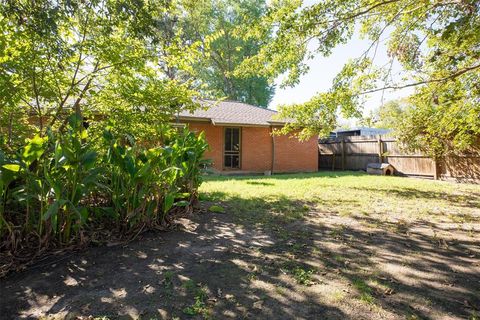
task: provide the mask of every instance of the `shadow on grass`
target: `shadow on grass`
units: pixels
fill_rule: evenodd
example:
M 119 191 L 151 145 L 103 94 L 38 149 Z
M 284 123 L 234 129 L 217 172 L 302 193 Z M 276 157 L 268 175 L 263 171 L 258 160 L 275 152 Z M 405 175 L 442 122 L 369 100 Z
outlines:
M 426 199 L 433 200 L 446 201 L 452 204 L 459 206 L 474 208 L 480 208 L 480 193 L 475 192 L 471 192 L 468 194 L 451 194 L 443 192 L 433 191 L 431 190 L 425 191 L 413 188 L 402 187 L 398 188 L 394 187 L 388 188 L 354 187 L 352 188 L 353 190 L 367 191 L 384 195 L 392 195 L 399 198 L 404 199 Z
M 438 231 L 448 231 L 454 233 L 461 233 L 458 228 L 439 228 L 431 221 L 401 222 L 389 222 L 382 218 L 362 216 L 352 218 L 359 223 L 347 225 L 326 224 L 310 218 L 320 213 L 309 211 L 313 203 L 293 200 L 281 195 L 271 198 L 251 198 L 247 199 L 220 192 L 209 193 L 209 200 L 222 201 L 235 215 L 235 223 L 251 230 L 255 228 L 271 228 L 276 240 L 272 245 L 262 248 L 262 254 L 275 256 L 277 263 L 285 265 L 292 264 L 302 266 L 305 270 L 314 269 L 327 272 L 327 276 L 320 280 L 328 280 L 328 275 L 334 273 L 339 282 L 345 281 L 353 286 L 358 293 L 357 298 L 369 305 L 377 305 L 388 311 L 401 316 L 410 316 L 424 318 L 452 314 L 461 318 L 467 318 L 479 312 L 480 300 L 480 239 L 471 236 L 457 239 L 455 234 L 449 240 L 436 235 Z M 284 252 L 293 252 L 297 257 L 296 262 L 292 262 L 291 257 L 285 259 Z M 412 189 L 398 194 L 404 197 L 411 197 Z M 374 230 L 368 230 L 364 227 L 365 223 L 374 226 Z M 449 195 L 449 201 L 457 201 L 454 196 Z M 414 195 L 420 197 L 427 192 L 420 192 Z M 272 271 L 274 276 L 280 276 L 279 272 Z M 441 195 L 430 194 L 431 199 Z M 316 257 L 316 263 L 312 264 L 312 257 Z M 421 304 L 427 304 L 426 308 L 420 308 Z
M 93 248 L 60 261 L 53 260 L 0 281 L 2 292 L 0 311 L 4 319 L 23 317 L 36 318 L 45 314 L 60 314 L 64 316 L 93 315 L 122 318 L 170 319 L 175 316 L 185 320 L 191 312 L 198 318 L 236 319 L 241 318 L 304 319 L 342 319 L 375 318 L 371 306 L 377 306 L 398 316 L 428 318 L 448 314 L 467 319 L 480 303 L 479 293 L 480 273 L 474 261 L 480 256 L 478 239 L 452 241 L 447 246 L 427 232 L 406 232 L 412 228 L 432 230 L 433 225 L 423 221 L 399 228 L 394 224 L 371 217 L 362 217 L 363 221 L 377 226 L 374 232 L 365 229 L 361 224 L 340 224 L 317 218 L 321 213 L 310 211 L 312 203 L 293 200 L 284 196 L 245 199 L 220 192 L 207 194 L 207 200 L 221 201 L 227 214 L 199 214 L 181 230 L 168 233 L 152 232 L 129 244 L 110 247 Z M 351 293 L 335 302 L 330 302 L 316 290 L 323 286 L 353 288 Z M 359 301 L 361 307 L 352 303 L 352 299 Z M 310 280 L 313 285 L 305 286 Z
M 274 184 L 270 182 L 264 182 L 252 181 L 248 181 L 245 183 L 252 185 L 269 186 L 273 186 Z
M 315 179 L 320 177 L 323 178 L 337 178 L 350 176 L 355 177 L 362 176 L 366 176 L 366 173 L 362 171 L 318 171 L 320 172 L 298 173 L 289 173 L 275 174 L 268 176 L 259 174 L 259 175 L 230 176 L 228 175 L 212 175 L 204 176 L 205 181 L 216 181 L 239 180 L 256 180 L 254 182 L 261 180 L 282 180 Z

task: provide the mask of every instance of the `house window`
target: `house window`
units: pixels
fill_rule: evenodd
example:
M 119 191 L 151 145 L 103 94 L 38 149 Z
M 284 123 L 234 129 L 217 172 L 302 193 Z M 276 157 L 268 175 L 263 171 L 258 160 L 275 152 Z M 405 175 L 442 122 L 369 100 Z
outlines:
M 224 133 L 224 167 L 227 169 L 240 169 L 240 157 L 241 147 L 240 149 L 241 133 L 240 128 L 225 128 Z

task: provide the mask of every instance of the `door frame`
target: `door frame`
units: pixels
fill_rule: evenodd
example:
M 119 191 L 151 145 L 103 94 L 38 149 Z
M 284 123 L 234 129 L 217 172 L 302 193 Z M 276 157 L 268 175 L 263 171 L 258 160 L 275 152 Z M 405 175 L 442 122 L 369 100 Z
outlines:
M 242 127 L 228 126 L 227 126 L 223 128 L 222 133 L 222 169 L 225 170 L 229 170 L 233 171 L 236 170 L 241 170 L 242 166 L 242 148 L 243 150 L 242 143 Z M 225 166 L 225 144 L 226 130 L 229 129 L 238 129 L 239 131 L 239 147 L 240 145 L 239 152 L 239 164 L 238 168 L 234 168 L 228 167 Z

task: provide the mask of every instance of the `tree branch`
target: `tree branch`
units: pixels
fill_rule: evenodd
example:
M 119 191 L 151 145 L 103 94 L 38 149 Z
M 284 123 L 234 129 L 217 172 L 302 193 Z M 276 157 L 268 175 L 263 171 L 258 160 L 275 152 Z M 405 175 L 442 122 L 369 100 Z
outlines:
M 362 95 L 377 92 L 383 90 L 393 89 L 394 90 L 405 89 L 403 88 L 413 87 L 425 84 L 443 82 L 454 79 L 470 71 L 480 68 L 480 64 L 459 70 L 456 72 L 448 76 L 441 78 L 434 79 L 421 81 L 413 83 L 411 83 L 403 85 L 397 85 L 385 86 L 381 88 L 378 88 L 361 92 L 359 95 Z

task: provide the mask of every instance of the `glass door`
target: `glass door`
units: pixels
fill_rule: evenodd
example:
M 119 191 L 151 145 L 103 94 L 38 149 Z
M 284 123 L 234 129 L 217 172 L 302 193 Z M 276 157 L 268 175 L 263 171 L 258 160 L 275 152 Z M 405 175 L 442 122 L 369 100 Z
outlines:
M 241 134 L 240 128 L 225 128 L 224 133 L 224 168 L 229 169 L 240 169 L 240 142 L 241 138 L 240 134 Z

